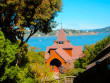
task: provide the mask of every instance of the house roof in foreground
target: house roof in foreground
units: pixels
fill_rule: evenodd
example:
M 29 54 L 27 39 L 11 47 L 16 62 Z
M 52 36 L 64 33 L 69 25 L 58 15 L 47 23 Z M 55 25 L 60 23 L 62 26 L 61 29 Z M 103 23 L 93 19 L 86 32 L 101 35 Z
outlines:
M 103 62 L 105 60 L 109 59 L 110 57 L 110 42 L 97 56 L 88 64 L 86 68 L 89 69 L 96 65 L 96 61 Z

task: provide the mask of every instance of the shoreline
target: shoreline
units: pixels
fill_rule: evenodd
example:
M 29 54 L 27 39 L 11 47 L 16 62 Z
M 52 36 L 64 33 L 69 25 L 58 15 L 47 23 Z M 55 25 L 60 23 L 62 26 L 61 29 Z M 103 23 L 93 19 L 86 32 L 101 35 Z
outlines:
M 82 33 L 78 34 L 66 35 L 67 36 L 73 36 L 86 35 L 97 35 L 99 33 Z M 34 37 L 55 37 L 59 35 L 53 35 L 51 36 L 31 36 Z M 27 36 L 26 36 L 24 37 L 29 37 Z

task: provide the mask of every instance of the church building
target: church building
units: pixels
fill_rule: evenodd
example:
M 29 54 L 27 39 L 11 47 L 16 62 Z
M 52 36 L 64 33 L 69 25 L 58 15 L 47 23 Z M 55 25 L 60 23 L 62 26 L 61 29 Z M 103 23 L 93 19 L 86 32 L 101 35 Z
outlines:
M 71 41 L 67 40 L 66 36 L 63 29 L 61 28 L 60 32 L 59 32 L 57 40 L 54 40 L 54 44 L 51 46 L 47 46 L 45 56 L 45 60 L 46 64 L 51 66 L 51 69 L 55 71 L 55 72 L 59 72 L 59 67 L 62 66 L 66 67 L 68 61 L 69 62 L 71 67 L 74 63 L 75 59 L 81 58 L 83 56 L 82 52 L 83 48 L 82 46 L 74 46 L 69 42 Z

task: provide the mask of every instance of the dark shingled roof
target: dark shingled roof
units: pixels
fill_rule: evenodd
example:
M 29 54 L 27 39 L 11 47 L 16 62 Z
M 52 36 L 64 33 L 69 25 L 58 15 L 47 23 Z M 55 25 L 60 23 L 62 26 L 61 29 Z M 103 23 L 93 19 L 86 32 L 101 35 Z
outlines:
M 104 57 L 105 57 L 105 54 L 106 56 L 109 52 L 110 54 L 110 44 L 109 44 L 96 56 L 89 64 L 94 62 Z M 104 58 L 106 59 L 108 57 Z M 109 56 L 110 56 L 110 55 L 109 54 Z
M 106 60 L 109 56 L 110 58 L 110 44 L 108 44 L 96 57 L 88 64 L 87 69 L 89 69 L 96 65 L 96 61 L 101 61 L 99 62 Z

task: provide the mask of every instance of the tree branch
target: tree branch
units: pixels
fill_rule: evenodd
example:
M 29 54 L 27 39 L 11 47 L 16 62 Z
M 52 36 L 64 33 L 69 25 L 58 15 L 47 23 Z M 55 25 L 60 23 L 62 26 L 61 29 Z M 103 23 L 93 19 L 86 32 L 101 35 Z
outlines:
M 28 42 L 29 38 L 38 31 L 38 27 L 37 30 L 36 28 L 32 34 L 32 30 L 31 32 L 27 39 L 26 39 L 24 43 Z

